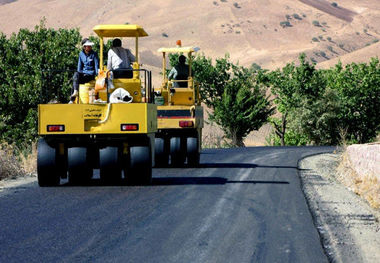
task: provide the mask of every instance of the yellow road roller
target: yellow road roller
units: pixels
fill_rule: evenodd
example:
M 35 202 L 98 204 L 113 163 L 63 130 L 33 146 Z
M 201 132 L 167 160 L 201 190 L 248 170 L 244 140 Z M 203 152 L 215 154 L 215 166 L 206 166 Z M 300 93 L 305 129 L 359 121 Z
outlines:
M 199 166 L 200 155 L 202 143 L 203 113 L 203 108 L 201 104 L 199 89 L 199 84 L 194 80 L 191 70 L 192 66 L 193 54 L 200 49 L 197 47 L 182 47 L 180 41 L 177 41 L 176 47 L 162 48 L 158 49 L 158 52 L 162 53 L 162 74 L 163 78 L 161 86 L 155 89 L 155 101 L 157 108 L 158 129 L 155 140 L 155 153 L 156 167 L 164 167 L 170 164 L 175 167 L 182 167 L 186 162 L 189 167 Z M 185 54 L 187 57 L 187 65 L 184 61 L 181 67 L 185 69 L 186 74 L 180 74 L 180 68 L 177 73 L 177 78 L 171 76 L 166 67 L 168 54 L 177 54 L 186 59 Z
M 54 186 L 59 184 L 61 178 L 68 178 L 69 184 L 86 184 L 93 176 L 93 169 L 99 169 L 101 182 L 114 184 L 119 182 L 123 179 L 132 184 L 150 184 L 152 176 L 152 167 L 154 163 L 154 155 L 155 133 L 157 129 L 157 108 L 153 100 L 153 91 L 151 83 L 151 72 L 139 67 L 138 44 L 139 38 L 149 36 L 140 25 L 98 25 L 93 28 L 100 41 L 99 72 L 105 74 L 104 85 L 95 93 L 95 88 L 100 76 L 94 81 L 80 85 L 79 96 L 75 104 L 38 104 L 38 129 L 39 133 L 37 167 L 39 186 Z M 127 74 L 120 74 L 111 81 L 107 79 L 111 72 L 104 67 L 103 50 L 104 38 L 133 38 L 135 42 L 135 56 L 136 60 Z M 112 102 L 111 98 L 116 91 L 129 92 L 131 98 L 127 103 L 121 100 Z M 90 99 L 95 94 L 96 98 Z

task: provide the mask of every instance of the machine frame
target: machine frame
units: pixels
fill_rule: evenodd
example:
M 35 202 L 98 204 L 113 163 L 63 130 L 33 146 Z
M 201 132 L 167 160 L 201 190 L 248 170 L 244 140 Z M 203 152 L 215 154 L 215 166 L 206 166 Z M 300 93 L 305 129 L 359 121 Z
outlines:
M 41 137 L 38 143 L 38 156 L 37 160 L 38 180 L 40 186 L 54 186 L 59 184 L 61 178 L 68 177 L 71 184 L 87 184 L 93 175 L 93 169 L 100 169 L 100 178 L 105 183 L 117 183 L 121 182 L 123 171 L 125 179 L 132 184 L 150 184 L 152 175 L 152 167 L 154 163 L 154 140 L 157 129 L 157 108 L 152 99 L 151 72 L 140 68 L 139 62 L 138 43 L 139 38 L 149 36 L 140 25 L 99 25 L 92 28 L 100 40 L 100 70 L 106 70 L 103 64 L 103 43 L 105 37 L 135 37 L 136 61 L 133 65 L 133 78 L 114 79 L 114 89 L 105 88 L 107 103 L 83 103 L 83 100 L 78 100 L 76 104 L 38 104 L 38 132 Z M 128 91 L 133 97 L 133 103 L 119 103 L 111 104 L 108 99 L 109 94 L 117 88 L 122 88 Z M 143 70 L 145 78 L 145 85 L 143 91 L 140 75 Z M 95 81 L 81 85 L 89 89 L 94 87 Z

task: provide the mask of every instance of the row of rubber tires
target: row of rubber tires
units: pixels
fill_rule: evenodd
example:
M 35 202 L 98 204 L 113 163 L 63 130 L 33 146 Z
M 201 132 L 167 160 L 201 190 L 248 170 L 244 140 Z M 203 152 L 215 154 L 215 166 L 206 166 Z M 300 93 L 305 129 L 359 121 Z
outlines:
M 64 173 L 68 173 L 69 183 L 75 185 L 82 185 L 89 182 L 93 175 L 93 168 L 90 164 L 88 148 L 84 147 L 76 147 L 68 148 L 67 155 L 67 166 L 62 164 L 66 161 L 61 161 L 55 148 L 48 145 L 44 139 L 40 139 L 38 143 L 37 171 L 38 175 L 38 182 L 40 186 L 55 186 L 59 185 L 61 177 L 65 177 Z M 120 147 L 114 147 L 110 146 L 99 150 L 99 162 L 100 178 L 103 183 L 108 184 L 116 184 L 121 182 L 123 170 L 128 183 L 131 184 L 143 185 L 150 184 L 152 179 L 152 171 L 151 146 L 131 146 L 128 160 L 122 155 Z
M 169 156 L 170 158 L 170 165 L 176 167 L 183 167 L 187 160 L 187 165 L 191 167 L 195 167 L 199 165 L 200 158 L 199 145 L 199 139 L 196 137 L 173 137 L 169 138 L 155 138 L 155 163 L 156 167 L 165 167 L 169 166 Z

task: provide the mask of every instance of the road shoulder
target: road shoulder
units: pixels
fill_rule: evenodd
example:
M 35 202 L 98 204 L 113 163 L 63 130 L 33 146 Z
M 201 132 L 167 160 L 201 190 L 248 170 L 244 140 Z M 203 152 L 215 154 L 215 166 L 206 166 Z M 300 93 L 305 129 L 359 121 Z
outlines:
M 314 223 L 320 235 L 322 244 L 329 259 L 333 262 L 379 262 L 380 258 L 380 232 L 379 215 L 377 211 L 373 209 L 361 198 L 350 191 L 336 180 L 336 168 L 339 162 L 340 154 L 322 154 L 305 158 L 299 162 L 299 168 L 303 191 L 314 219 Z
M 13 192 L 11 191 L 16 191 L 19 189 L 24 189 L 28 187 L 32 187 L 36 185 L 37 185 L 37 178 L 35 174 L 32 174 L 32 175 L 16 177 L 2 180 L 0 180 L 0 197 L 7 194 Z

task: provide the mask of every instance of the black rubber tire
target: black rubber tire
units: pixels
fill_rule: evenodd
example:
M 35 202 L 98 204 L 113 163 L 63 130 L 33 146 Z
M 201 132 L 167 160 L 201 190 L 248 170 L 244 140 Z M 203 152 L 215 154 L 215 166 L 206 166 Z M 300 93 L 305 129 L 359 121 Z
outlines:
M 127 179 L 129 184 L 138 185 L 147 185 L 151 184 L 152 180 L 152 163 L 151 146 L 134 146 L 130 148 L 130 168 L 128 171 Z
M 56 149 L 48 145 L 44 139 L 39 139 L 37 149 L 38 153 L 37 154 L 37 174 L 38 182 L 39 186 L 44 187 L 51 186 L 55 186 L 59 185 L 60 181 L 60 177 L 59 168 L 56 161 Z
M 119 184 L 121 181 L 121 173 L 122 171 L 120 161 L 120 152 L 118 147 L 107 147 L 99 150 L 99 161 L 100 177 L 103 182 L 103 183 L 110 184 Z
M 199 143 L 198 138 L 194 137 L 188 137 L 187 140 L 187 160 L 188 166 L 192 167 L 196 167 L 199 166 L 200 159 L 199 146 L 198 147 Z
M 73 147 L 68 149 L 68 165 L 69 179 L 69 183 L 73 185 L 82 185 L 88 183 L 89 181 L 92 177 L 92 169 L 89 165 L 87 155 L 87 148 L 83 147 Z
M 165 146 L 165 142 L 164 138 L 155 138 L 155 167 L 167 167 L 169 162 L 169 155 L 167 151 Z
M 175 167 L 182 167 L 184 164 L 186 157 L 184 149 L 183 151 L 183 146 L 181 142 L 181 138 L 179 137 L 172 137 L 170 140 L 170 151 L 171 161 L 171 165 Z

